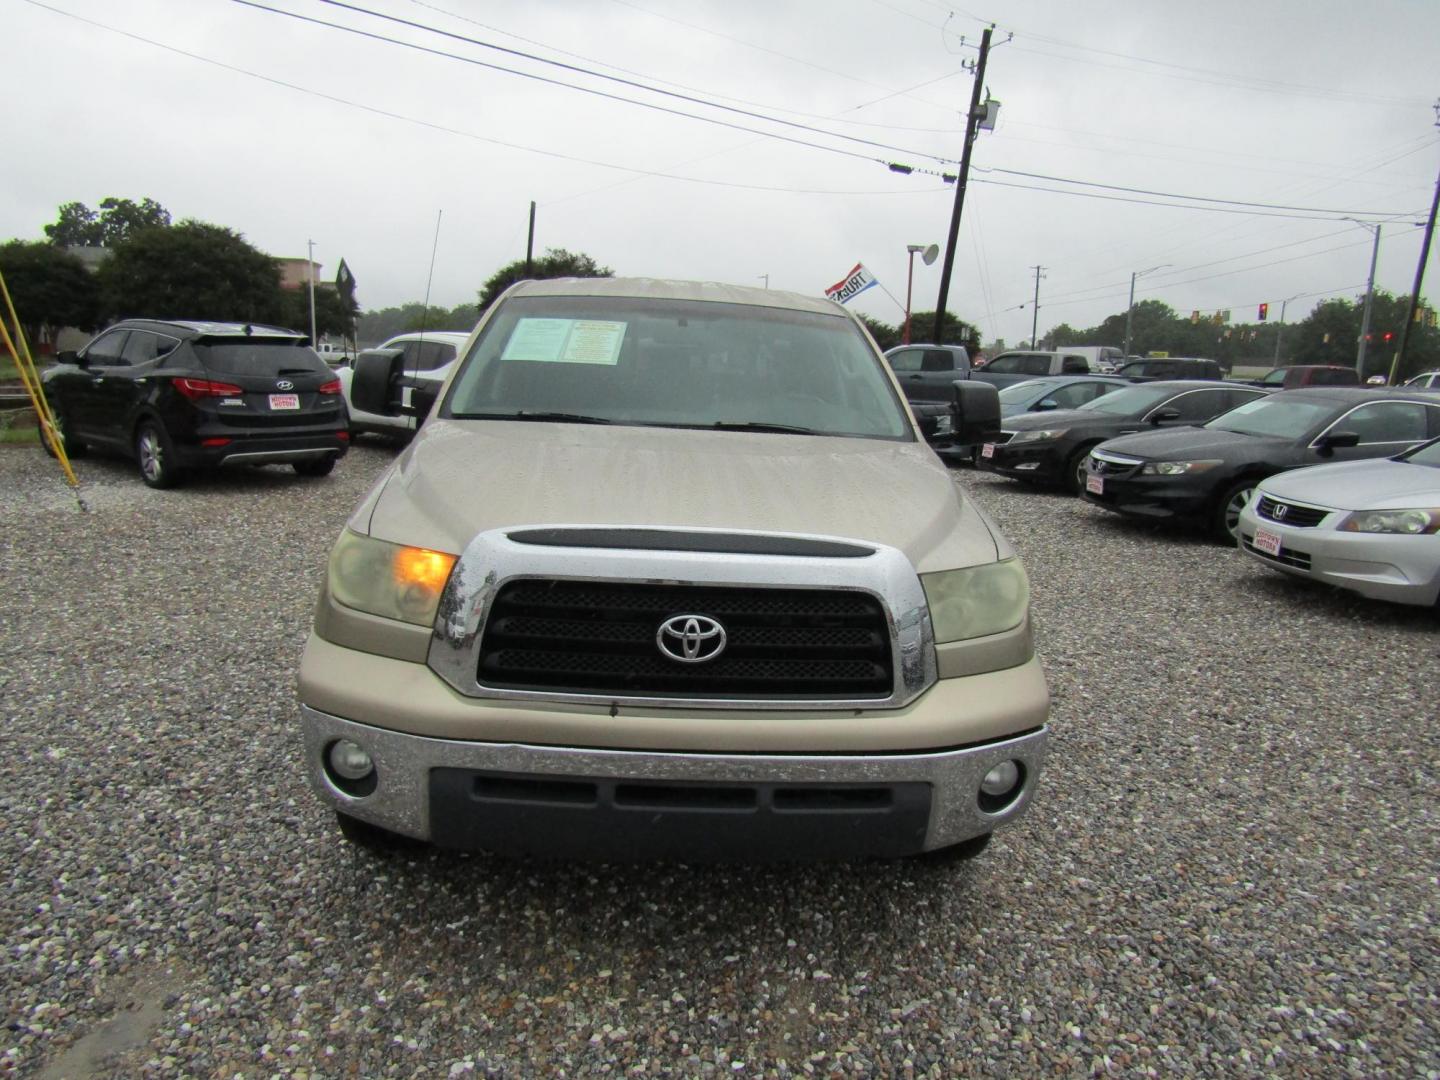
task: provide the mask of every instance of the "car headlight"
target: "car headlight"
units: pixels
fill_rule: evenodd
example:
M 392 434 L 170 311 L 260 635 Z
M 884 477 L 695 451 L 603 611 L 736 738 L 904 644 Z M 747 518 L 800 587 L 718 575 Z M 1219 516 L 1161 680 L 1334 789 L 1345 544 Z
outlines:
M 1340 523 L 1339 530 L 1364 533 L 1409 534 L 1414 535 L 1433 534 L 1440 530 L 1440 508 L 1418 508 L 1414 509 L 1364 511 L 1351 514 Z
M 1069 429 L 1062 428 L 1058 429 L 1027 430 L 1018 432 L 1008 441 L 1012 444 L 1059 439 L 1066 434 Z
M 935 640 L 940 643 L 992 635 L 1018 626 L 1024 619 L 1029 603 L 1028 578 L 1020 559 L 1010 559 L 963 569 L 920 575 L 930 609 Z
M 439 599 L 456 559 L 452 554 L 394 544 L 358 534 L 346 528 L 331 551 L 328 569 L 328 588 L 331 596 L 341 605 L 379 616 L 429 627 L 433 623 Z
M 1145 463 L 1140 470 L 1140 475 L 1151 475 L 1170 476 L 1202 473 L 1223 463 L 1219 460 L 1193 460 L 1191 461 L 1162 461 Z

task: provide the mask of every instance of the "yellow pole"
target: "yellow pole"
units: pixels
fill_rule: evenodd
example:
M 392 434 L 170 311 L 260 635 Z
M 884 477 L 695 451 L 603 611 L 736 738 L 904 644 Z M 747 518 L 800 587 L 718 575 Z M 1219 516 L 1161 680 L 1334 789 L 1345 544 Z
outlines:
M 9 321 L 14 326 L 14 337 L 4 320 L 0 320 L 0 338 L 13 359 L 36 413 L 41 436 L 54 453 L 62 468 L 68 484 L 73 488 L 78 488 L 79 482 L 68 457 L 53 413 L 46 398 L 17 314 L 2 273 L 0 273 L 0 296 L 4 300 Z

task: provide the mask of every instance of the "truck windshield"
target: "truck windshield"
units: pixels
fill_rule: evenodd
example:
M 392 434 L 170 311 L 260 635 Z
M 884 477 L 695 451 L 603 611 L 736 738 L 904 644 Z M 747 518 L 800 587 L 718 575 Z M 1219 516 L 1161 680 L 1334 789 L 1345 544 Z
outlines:
M 874 352 L 850 320 L 842 316 L 758 306 L 657 298 L 544 296 L 509 298 L 493 315 L 463 364 L 440 415 L 458 419 L 547 418 L 632 425 L 726 428 L 911 440 L 913 436 L 901 405 Z

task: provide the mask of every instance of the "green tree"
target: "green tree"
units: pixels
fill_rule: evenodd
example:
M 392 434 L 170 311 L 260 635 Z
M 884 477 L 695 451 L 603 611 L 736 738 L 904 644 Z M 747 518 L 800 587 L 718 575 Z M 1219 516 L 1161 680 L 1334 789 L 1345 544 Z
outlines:
M 350 336 L 357 314 L 352 300 L 339 293 L 333 286 L 316 284 L 315 293 L 316 332 L 320 335 Z M 294 290 L 282 290 L 280 322 L 287 327 L 309 333 L 310 323 L 308 287 Z
M 23 331 L 33 348 L 53 343 L 55 331 L 67 325 L 90 331 L 98 324 L 99 290 L 95 278 L 76 257 L 48 243 L 15 240 L 0 246 L 0 267 Z
M 860 320 L 867 328 L 882 351 L 887 350 L 900 343 L 902 334 L 902 329 L 867 315 L 857 313 Z
M 1061 323 L 1055 327 L 1048 333 L 1047 338 L 1056 347 L 1062 347 L 1072 345 L 1084 345 L 1091 344 L 1086 336 L 1086 331 L 1078 330 L 1066 323 Z
M 527 274 L 525 260 L 521 259 L 510 263 L 497 270 L 484 284 L 479 292 L 479 307 L 482 312 L 511 284 L 526 279 L 536 280 L 567 277 L 611 277 L 615 273 L 611 268 L 598 265 L 591 256 L 580 253 L 572 253 L 562 248 L 549 248 L 541 258 L 534 260 L 529 274 Z
M 168 227 L 172 217 L 162 205 L 147 197 L 137 203 L 127 198 L 107 197 L 101 201 L 98 213 L 79 202 L 66 203 L 59 208 L 57 221 L 43 228 L 51 243 L 64 247 L 70 245 L 115 247 L 137 231 L 145 228 Z
M 195 318 L 226 321 L 279 322 L 284 316 L 284 303 L 276 261 L 248 244 L 241 235 L 225 227 L 188 219 L 168 228 L 142 228 L 128 235 L 99 270 L 103 314 L 109 317 Z
M 979 347 L 978 336 L 974 327 L 960 319 L 952 311 L 946 310 L 943 328 L 942 340 L 938 342 L 931 341 L 935 323 L 935 311 L 913 311 L 911 317 L 911 341 L 917 343 L 945 344 L 950 345 L 958 344 L 963 345 L 973 354 Z

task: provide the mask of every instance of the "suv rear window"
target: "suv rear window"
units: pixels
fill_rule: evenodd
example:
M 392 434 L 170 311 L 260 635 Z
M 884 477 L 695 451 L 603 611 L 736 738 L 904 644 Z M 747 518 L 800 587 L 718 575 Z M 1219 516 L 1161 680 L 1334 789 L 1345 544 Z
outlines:
M 197 343 L 192 347 L 206 368 L 212 371 L 245 376 L 270 376 L 303 372 L 329 373 L 329 369 L 313 350 L 290 341 L 270 341 L 242 340 L 202 343 Z

